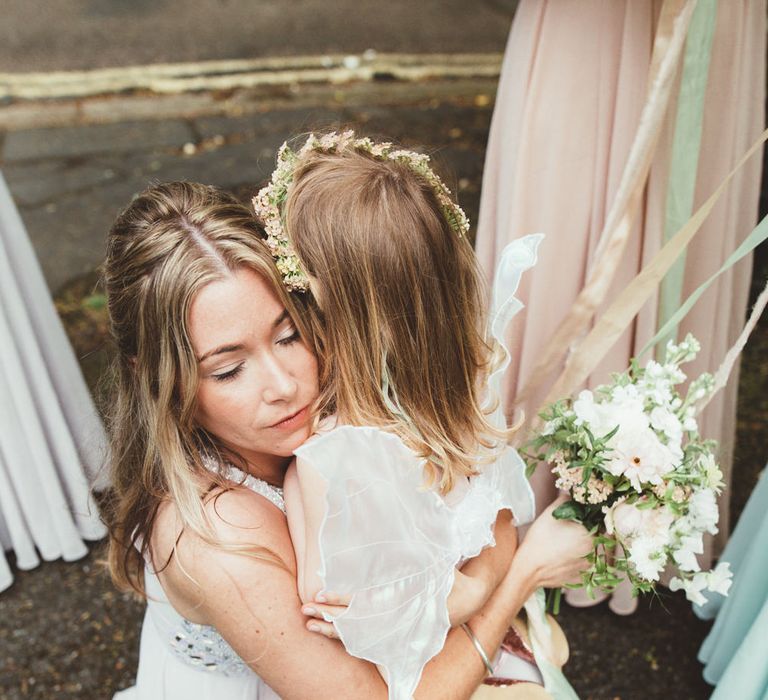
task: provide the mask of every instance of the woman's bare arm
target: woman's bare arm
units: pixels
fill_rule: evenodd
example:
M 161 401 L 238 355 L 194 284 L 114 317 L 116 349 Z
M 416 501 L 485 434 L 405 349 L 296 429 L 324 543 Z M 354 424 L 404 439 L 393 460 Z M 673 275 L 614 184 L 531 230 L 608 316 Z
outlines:
M 281 567 L 254 554 L 250 556 L 209 544 L 189 533 L 182 536 L 173 559 L 162 575 L 163 585 L 182 615 L 191 609 L 197 621 L 215 626 L 235 650 L 284 700 L 360 698 L 363 694 L 373 700 L 387 697 L 386 687 L 374 665 L 347 655 L 340 642 L 307 631 L 297 591 L 294 553 L 283 513 L 259 496 L 242 488 L 223 493 L 209 513 L 218 537 L 224 542 L 267 549 L 284 562 Z M 483 663 L 463 630 L 457 628 L 449 633 L 444 650 L 426 666 L 417 694 L 417 698 L 468 699 L 484 675 Z M 516 559 L 484 610 L 469 622 L 490 655 L 496 651 L 512 619 L 542 578 L 534 563 Z

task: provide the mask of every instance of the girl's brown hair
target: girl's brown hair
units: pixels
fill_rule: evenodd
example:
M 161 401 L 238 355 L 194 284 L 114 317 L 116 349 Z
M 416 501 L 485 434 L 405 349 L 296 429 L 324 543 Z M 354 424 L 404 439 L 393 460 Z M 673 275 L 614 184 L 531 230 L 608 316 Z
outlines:
M 188 311 L 197 292 L 207 284 L 223 278 L 241 266 L 251 268 L 269 282 L 294 319 L 297 315 L 262 238 L 264 233 L 248 209 L 231 196 L 216 188 L 188 182 L 175 182 L 153 186 L 142 193 L 118 216 L 109 233 L 104 277 L 112 335 L 117 352 L 113 364 L 114 395 L 109 409 L 111 492 L 105 513 L 110 532 L 108 563 L 112 577 L 119 586 L 143 593 L 143 566 L 158 508 L 164 499 L 173 500 L 185 526 L 216 545 L 204 508 L 204 496 L 215 486 L 227 488 L 229 483 L 205 466 L 205 455 L 222 455 L 215 437 L 199 429 L 194 423 L 195 399 L 198 383 L 197 362 L 187 328 Z M 271 560 L 275 559 L 266 550 L 257 554 Z
M 311 281 L 317 304 L 308 313 L 321 363 L 321 409 L 338 413 L 343 421 L 360 425 L 378 425 L 397 433 L 426 460 L 427 479 L 447 493 L 458 479 L 474 474 L 483 455 L 508 435 L 489 424 L 479 391 L 495 357 L 495 348 L 486 340 L 485 297 L 475 255 L 468 240 L 449 225 L 433 187 L 405 163 L 382 159 L 350 147 L 331 152 L 311 151 L 299 163 L 284 206 L 284 229 Z

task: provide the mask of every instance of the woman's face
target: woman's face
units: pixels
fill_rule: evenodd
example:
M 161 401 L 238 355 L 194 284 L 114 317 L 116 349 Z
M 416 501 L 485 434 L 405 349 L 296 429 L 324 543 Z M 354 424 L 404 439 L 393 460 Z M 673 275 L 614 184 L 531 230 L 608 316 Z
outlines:
M 270 286 L 260 275 L 249 268 L 243 267 L 225 278 L 207 285 L 198 292 L 191 305 L 188 324 L 193 349 L 198 360 L 200 381 L 197 393 L 197 423 L 249 462 L 255 473 L 264 477 L 277 476 L 283 471 L 287 457 L 309 437 L 311 424 L 310 408 L 318 394 L 318 375 L 316 359 L 300 337 L 287 312 Z

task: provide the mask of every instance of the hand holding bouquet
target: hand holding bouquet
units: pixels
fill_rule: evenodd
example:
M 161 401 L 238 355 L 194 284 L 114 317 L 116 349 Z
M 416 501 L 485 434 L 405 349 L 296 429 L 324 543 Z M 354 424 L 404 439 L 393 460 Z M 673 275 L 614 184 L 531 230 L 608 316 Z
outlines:
M 701 346 L 690 334 L 680 345 L 667 344 L 665 363 L 650 361 L 642 368 L 634 359 L 628 371 L 614 376 L 612 384 L 581 392 L 577 398 L 557 401 L 540 414 L 546 424 L 532 442 L 536 454 L 528 455 L 529 472 L 541 461 L 552 462 L 557 486 L 571 497 L 553 513 L 554 517 L 582 522 L 593 534 L 594 546 L 583 582 L 588 592 L 597 587 L 612 591 L 625 577 L 631 582 L 634 594 L 652 591 L 666 565 L 673 565 L 676 574 L 669 583 L 672 590 L 684 589 L 689 600 L 699 604 L 706 601 L 703 590 L 716 591 L 726 596 L 732 580 L 727 562 L 710 571 L 702 571 L 695 555 L 703 553 L 703 533 L 717 533 L 718 513 L 716 498 L 722 488 L 722 475 L 713 454 L 716 443 L 699 438 L 695 406 L 712 391 L 713 378 L 707 373 L 691 381 L 684 399 L 676 388 L 687 379 L 680 366 L 694 358 Z

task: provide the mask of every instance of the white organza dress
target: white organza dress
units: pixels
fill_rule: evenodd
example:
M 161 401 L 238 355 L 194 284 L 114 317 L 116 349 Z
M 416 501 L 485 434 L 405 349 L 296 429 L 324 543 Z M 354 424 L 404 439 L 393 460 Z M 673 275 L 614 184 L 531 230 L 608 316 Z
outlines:
M 136 685 L 114 695 L 114 700 L 279 700 L 279 696 L 258 676 L 247 665 L 213 627 L 194 623 L 181 616 L 169 602 L 149 562 L 145 568 L 145 584 L 148 601 L 142 629 Z M 285 512 L 282 490 L 230 466 L 226 475 L 234 482 L 242 485 L 261 495 Z
M 23 570 L 34 568 L 42 560 L 75 560 L 87 555 L 85 540 L 99 540 L 107 533 L 90 494 L 90 479 L 96 476 L 104 459 L 106 443 L 103 428 L 51 298 L 36 256 L 4 180 L 0 173 L 0 591 L 10 586 L 14 578 L 3 553 L 11 550 L 15 553 L 16 567 Z
M 321 564 L 319 575 L 326 590 L 352 596 L 347 610 L 332 621 L 348 653 L 377 664 L 388 684 L 390 700 L 410 700 L 426 663 L 441 650 L 450 629 L 447 602 L 457 566 L 494 543 L 493 528 L 499 509 L 511 509 L 518 526 L 534 518 L 534 502 L 522 459 L 512 447 L 506 449 L 477 476 L 460 484 L 443 499 L 436 491 L 424 488 L 424 461 L 394 435 L 377 428 L 340 425 L 313 438 L 295 451 L 301 470 L 307 465 L 319 473 L 327 484 L 325 516 L 318 535 Z M 535 264 L 538 244 L 543 236 L 536 234 L 511 242 L 503 253 L 494 283 L 490 333 L 501 343 L 509 320 L 523 307 L 514 295 L 523 272 Z M 489 406 L 496 404 L 492 422 L 499 427 L 506 427 L 503 408 L 497 398 L 508 359 L 489 378 L 486 397 Z

